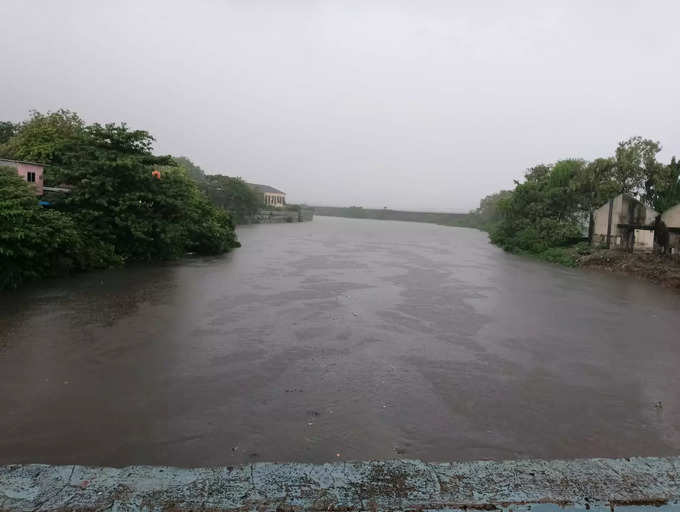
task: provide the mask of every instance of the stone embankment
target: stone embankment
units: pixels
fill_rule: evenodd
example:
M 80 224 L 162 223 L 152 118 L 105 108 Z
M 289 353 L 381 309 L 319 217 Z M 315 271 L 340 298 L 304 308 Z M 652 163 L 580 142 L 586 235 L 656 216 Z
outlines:
M 184 469 L 169 467 L 134 466 L 121 468 L 103 468 L 76 466 L 14 465 L 0 467 L 0 510 L 64 510 L 167 511 L 174 510 L 291 511 L 369 510 L 374 511 L 409 510 L 413 511 L 476 510 L 531 511 L 584 510 L 610 512 L 616 509 L 638 511 L 654 509 L 680 511 L 680 457 L 664 458 L 596 459 L 545 461 L 537 460 L 494 462 L 428 463 L 410 460 L 375 462 L 340 462 L 318 465 L 297 463 L 285 464 L 259 463 L 244 466 Z
M 254 217 L 253 222 L 256 223 L 283 223 L 306 222 L 313 221 L 314 211 L 308 208 L 300 208 L 295 210 L 291 209 L 290 210 L 286 209 L 262 210 Z

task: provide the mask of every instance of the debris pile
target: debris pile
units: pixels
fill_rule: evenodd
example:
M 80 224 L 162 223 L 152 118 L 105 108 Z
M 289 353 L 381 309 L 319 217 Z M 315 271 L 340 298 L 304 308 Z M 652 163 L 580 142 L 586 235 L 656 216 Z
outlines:
M 665 286 L 680 289 L 680 262 L 675 258 L 656 254 L 649 252 L 638 252 L 632 253 L 619 250 L 598 250 L 583 256 L 579 260 L 579 266 L 589 268 L 597 268 L 609 271 L 638 277 L 650 280 Z

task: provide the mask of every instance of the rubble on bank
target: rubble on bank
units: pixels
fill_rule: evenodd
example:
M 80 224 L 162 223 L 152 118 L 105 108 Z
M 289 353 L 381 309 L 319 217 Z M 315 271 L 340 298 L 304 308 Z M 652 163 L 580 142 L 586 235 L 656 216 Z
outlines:
M 677 259 L 667 256 L 663 256 L 650 252 L 630 252 L 619 250 L 597 249 L 578 258 L 578 266 L 585 268 L 594 268 L 616 273 L 628 275 L 649 280 L 667 287 L 680 289 L 680 263 Z

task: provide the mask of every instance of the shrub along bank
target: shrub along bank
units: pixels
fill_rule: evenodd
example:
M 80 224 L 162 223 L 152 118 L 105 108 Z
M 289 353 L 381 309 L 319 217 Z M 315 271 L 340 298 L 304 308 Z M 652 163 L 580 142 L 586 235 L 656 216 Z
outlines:
M 594 210 L 619 193 L 626 193 L 636 197 L 656 210 L 661 211 L 680 202 L 680 163 L 674 157 L 669 164 L 659 163 L 656 157 L 661 148 L 658 142 L 637 137 L 619 143 L 614 156 L 587 161 L 582 159 L 565 159 L 552 164 L 541 164 L 527 170 L 523 181 L 515 181 L 514 189 L 493 194 L 482 199 L 478 209 L 470 213 L 468 225 L 489 231 L 491 242 L 510 252 L 531 255 L 538 258 L 571 266 L 579 265 L 584 256 L 593 251 L 584 240 L 588 240 L 592 232 Z
M 157 156 L 152 153 L 154 138 L 146 131 L 129 129 L 126 124 L 86 125 L 77 114 L 64 110 L 46 114 L 34 112 L 29 119 L 9 130 L 9 136 L 0 141 L 0 157 L 46 163 L 45 180 L 48 185 L 69 185 L 72 193 L 53 195 L 51 209 L 41 209 L 31 186 L 18 177 L 14 168 L 0 171 L 0 288 L 13 288 L 28 280 L 137 261 L 152 261 L 173 259 L 190 252 L 201 254 L 219 254 L 238 246 L 231 216 L 227 211 L 214 205 L 182 166 L 168 156 Z

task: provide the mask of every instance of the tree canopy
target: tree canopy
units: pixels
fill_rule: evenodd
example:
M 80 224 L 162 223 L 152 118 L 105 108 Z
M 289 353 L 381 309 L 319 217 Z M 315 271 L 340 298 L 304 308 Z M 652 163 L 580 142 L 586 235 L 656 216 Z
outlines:
M 256 191 L 241 178 L 221 175 L 206 175 L 203 189 L 211 200 L 217 205 L 227 210 L 232 213 L 235 222 L 240 223 L 246 223 L 253 217 L 262 206 L 262 199 L 261 194 Z
M 44 234 L 51 225 L 63 228 L 63 236 L 53 231 L 52 236 L 58 248 L 64 249 L 59 241 L 66 237 L 77 250 L 74 264 L 52 266 L 56 269 L 69 270 L 107 266 L 128 261 L 144 261 L 176 258 L 188 252 L 218 254 L 238 245 L 232 220 L 228 212 L 213 205 L 184 168 L 179 166 L 170 156 L 153 155 L 153 138 L 147 131 L 130 129 L 126 124 L 86 124 L 73 112 L 62 110 L 46 114 L 34 112 L 0 148 L 0 155 L 15 159 L 39 161 L 46 164 L 46 182 L 69 185 L 71 192 L 54 198 L 52 210 L 40 210 L 34 191 L 21 189 L 28 187 L 20 178 L 10 179 L 5 175 L 3 186 L 12 192 L 12 197 L 23 192 L 19 204 L 3 201 L 0 214 L 6 219 L 14 217 L 24 219 L 5 237 L 23 241 L 19 245 L 7 243 L 13 254 L 21 254 L 27 268 L 44 259 L 44 254 L 52 254 L 50 244 Z M 5 280 L 5 286 L 14 286 L 22 280 L 40 276 L 22 271 Z M 44 228 L 36 228 L 43 221 Z
M 16 124 L 8 121 L 0 121 L 0 145 L 4 144 L 11 138 L 15 135 L 17 128 Z
M 57 275 L 82 268 L 86 263 L 82 254 L 83 240 L 74 223 L 70 217 L 58 211 L 42 209 L 38 204 L 33 188 L 16 174 L 16 169 L 9 167 L 0 167 L 0 289 L 15 287 L 27 280 L 48 276 Z
M 583 165 L 580 161 L 572 160 L 558 161 L 554 166 L 538 165 L 527 172 L 525 182 L 516 184 L 514 191 L 499 202 L 498 207 L 501 214 L 501 221 L 496 224 L 491 232 L 491 241 L 511 251 L 542 252 L 550 247 L 561 246 L 578 239 L 581 235 L 575 206 L 577 202 L 576 195 L 570 185 L 570 181 Z
M 515 183 L 515 189 L 493 194 L 482 199 L 479 209 L 472 213 L 479 219 L 478 225 L 489 230 L 491 241 L 509 251 L 539 254 L 546 253 L 555 254 L 554 249 L 568 246 L 592 233 L 593 211 L 618 194 L 625 193 L 637 197 L 644 203 L 660 212 L 680 202 L 680 164 L 674 157 L 668 166 L 656 161 L 661 147 L 658 142 L 640 137 L 633 137 L 618 144 L 614 156 L 595 159 L 589 162 L 581 159 L 565 159 L 552 164 L 541 164 L 531 168 L 526 172 L 524 181 Z
M 184 170 L 187 176 L 194 181 L 199 184 L 203 184 L 205 181 L 205 172 L 199 166 L 195 164 L 187 157 L 183 156 L 175 157 L 174 156 L 174 160 L 177 165 Z

